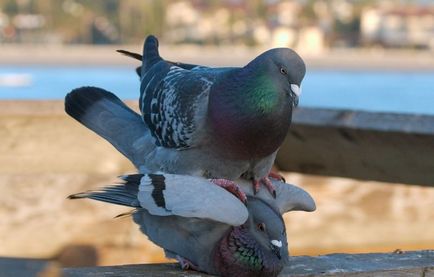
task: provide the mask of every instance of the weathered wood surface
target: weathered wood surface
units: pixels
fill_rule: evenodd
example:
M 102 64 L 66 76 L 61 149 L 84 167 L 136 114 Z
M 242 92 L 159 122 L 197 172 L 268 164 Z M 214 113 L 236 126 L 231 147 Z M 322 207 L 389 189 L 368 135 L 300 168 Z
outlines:
M 277 156 L 276 164 L 281 170 L 319 175 L 348 177 L 358 179 L 424 185 L 434 185 L 434 122 L 434 116 L 406 114 L 400 114 L 309 108 L 297 108 L 293 116 L 293 122 L 287 137 Z M 53 118 L 57 117 L 66 118 L 63 108 L 63 101 L 21 101 L 5 100 L 0 103 L 0 115 L 7 117 L 12 115 Z M 15 154 L 6 157 L 10 164 L 3 169 L 13 170 L 23 164 L 22 157 Z M 87 163 L 66 164 L 61 160 L 57 162 L 59 167 L 64 165 L 67 170 L 87 168 Z M 56 152 L 61 151 L 67 156 L 64 145 L 57 144 L 49 145 L 48 149 Z M 46 158 L 36 163 L 45 165 L 52 170 L 54 164 L 47 164 L 52 161 Z M 28 163 L 33 161 L 26 155 L 26 170 L 37 168 Z M 117 152 L 106 151 L 93 156 L 108 155 L 118 156 Z M 137 101 L 127 101 L 128 105 L 134 109 L 138 109 Z M 74 133 L 84 128 L 77 123 L 74 123 Z M 77 156 L 84 155 L 79 148 L 74 149 Z M 91 139 L 95 137 L 91 132 L 82 132 Z M 57 136 L 65 135 L 57 129 L 53 129 Z M 42 139 L 45 134 L 41 134 L 37 137 Z M 37 157 L 37 155 L 27 155 L 31 157 Z M 58 151 L 57 147 L 63 148 Z
M 434 251 L 428 250 L 426 251 L 418 251 L 394 253 L 383 253 L 355 254 L 351 255 L 347 254 L 333 254 L 315 257 L 305 256 L 292 257 L 290 266 L 284 269 L 281 276 L 307 276 L 330 275 L 355 276 L 434 276 Z
M 34 259 L 12 258 L 0 257 L 0 277 L 29 277 L 33 276 L 44 277 L 50 277 L 61 276 L 61 267 L 56 262 L 48 261 L 40 259 Z
M 320 175 L 348 177 L 358 179 L 434 186 L 434 116 L 405 114 L 379 113 L 303 108 L 299 108 L 294 113 L 293 122 L 288 135 L 277 156 L 276 164 L 280 170 Z
M 355 254 L 334 254 L 314 257 L 304 256 L 291 257 L 291 265 L 284 269 L 280 276 L 292 276 L 296 277 L 313 276 L 329 276 L 333 275 L 340 276 L 409 276 L 434 277 L 434 250 L 428 250 L 424 251 L 419 251 L 395 253 Z M 130 265 L 80 268 L 65 268 L 63 271 L 64 276 L 68 277 L 91 276 L 153 276 L 157 277 L 170 276 L 210 276 L 205 274 L 192 271 L 180 271 L 178 264 L 150 264 L 146 265 Z

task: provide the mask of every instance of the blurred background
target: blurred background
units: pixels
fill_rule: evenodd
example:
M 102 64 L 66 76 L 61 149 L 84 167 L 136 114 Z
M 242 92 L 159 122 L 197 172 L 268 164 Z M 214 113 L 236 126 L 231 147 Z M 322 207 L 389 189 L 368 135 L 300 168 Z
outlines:
M 162 56 L 168 59 L 214 66 L 242 66 L 265 50 L 274 47 L 290 47 L 299 52 L 308 65 L 299 107 L 339 109 L 424 115 L 434 115 L 434 1 L 350 0 L 316 1 L 308 0 L 257 0 L 193 1 L 71 0 L 0 0 L 0 256 L 13 256 L 58 259 L 64 266 L 121 264 L 165 261 L 162 251 L 147 240 L 129 218 L 112 219 L 128 209 L 87 201 L 66 201 L 66 195 L 109 184 L 119 175 L 134 171 L 132 165 L 108 143 L 66 116 L 63 110 L 63 98 L 71 89 L 86 85 L 100 86 L 115 93 L 136 110 L 140 83 L 133 69 L 140 64 L 115 52 L 118 48 L 140 52 L 144 37 L 151 33 L 159 36 Z M 427 187 L 282 172 L 288 182 L 299 185 L 311 193 L 317 203 L 317 211 L 310 213 L 295 212 L 285 216 L 291 255 L 312 255 L 340 252 L 391 252 L 397 249 L 408 250 L 434 248 L 434 189 Z

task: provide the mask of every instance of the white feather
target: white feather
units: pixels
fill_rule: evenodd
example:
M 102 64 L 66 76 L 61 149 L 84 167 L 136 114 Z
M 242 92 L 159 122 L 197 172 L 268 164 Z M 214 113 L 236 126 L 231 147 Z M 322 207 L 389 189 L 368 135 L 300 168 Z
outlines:
M 271 240 L 271 244 L 279 248 L 283 247 L 282 246 L 282 242 L 279 240 Z
M 295 84 L 291 84 L 290 86 L 292 91 L 298 96 L 302 95 L 301 94 L 301 87 L 299 87 L 299 86 Z

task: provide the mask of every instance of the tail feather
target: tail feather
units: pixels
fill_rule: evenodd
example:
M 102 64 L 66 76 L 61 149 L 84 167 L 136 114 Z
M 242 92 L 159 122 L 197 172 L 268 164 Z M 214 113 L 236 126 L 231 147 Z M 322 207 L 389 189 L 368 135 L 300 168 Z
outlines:
M 140 204 L 137 197 L 138 189 L 138 183 L 135 183 L 136 188 L 135 192 L 127 188 L 124 184 L 120 185 L 107 186 L 98 190 L 83 192 L 75 194 L 70 195 L 66 198 L 71 199 L 81 199 L 86 198 L 98 201 L 104 202 L 136 208 L 140 208 Z
M 143 60 L 143 56 L 137 53 L 132 52 L 125 50 L 120 49 L 115 51 L 122 54 L 128 57 L 138 60 L 142 61 Z M 190 64 L 165 60 L 168 63 L 172 65 L 180 67 L 184 69 L 190 70 L 196 67 L 198 67 L 198 65 L 194 64 Z M 136 72 L 140 78 L 141 74 L 141 67 L 137 67 L 136 70 Z
M 149 35 L 146 39 L 144 44 L 142 60 L 142 67 L 141 76 L 144 76 L 144 72 L 145 72 L 151 68 L 154 64 L 158 62 L 162 59 L 159 54 L 158 46 L 159 46 L 158 40 L 155 36 L 151 35 Z
M 142 55 L 141 55 L 137 53 L 132 52 L 125 50 L 120 49 L 115 51 L 117 51 L 117 52 L 122 54 L 128 57 L 139 60 L 140 61 L 142 61 Z
M 121 218 L 131 216 L 140 210 L 136 208 L 137 209 L 134 209 L 130 211 L 116 215 L 114 218 Z
M 122 54 L 128 57 L 142 61 L 142 55 L 140 55 L 140 54 L 128 51 L 119 49 L 120 50 L 116 50 L 117 52 Z M 136 67 L 135 71 L 138 76 L 141 77 L 141 66 L 137 67 Z

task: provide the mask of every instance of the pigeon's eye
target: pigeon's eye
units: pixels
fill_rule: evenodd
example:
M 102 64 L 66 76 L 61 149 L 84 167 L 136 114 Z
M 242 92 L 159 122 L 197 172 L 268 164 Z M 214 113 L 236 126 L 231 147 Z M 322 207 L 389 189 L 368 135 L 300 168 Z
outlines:
M 266 227 L 264 223 L 261 223 L 257 224 L 257 226 L 259 230 L 264 232 L 266 229 Z
M 288 75 L 286 74 L 288 73 L 286 68 L 282 67 L 280 69 L 280 73 L 284 75 Z

